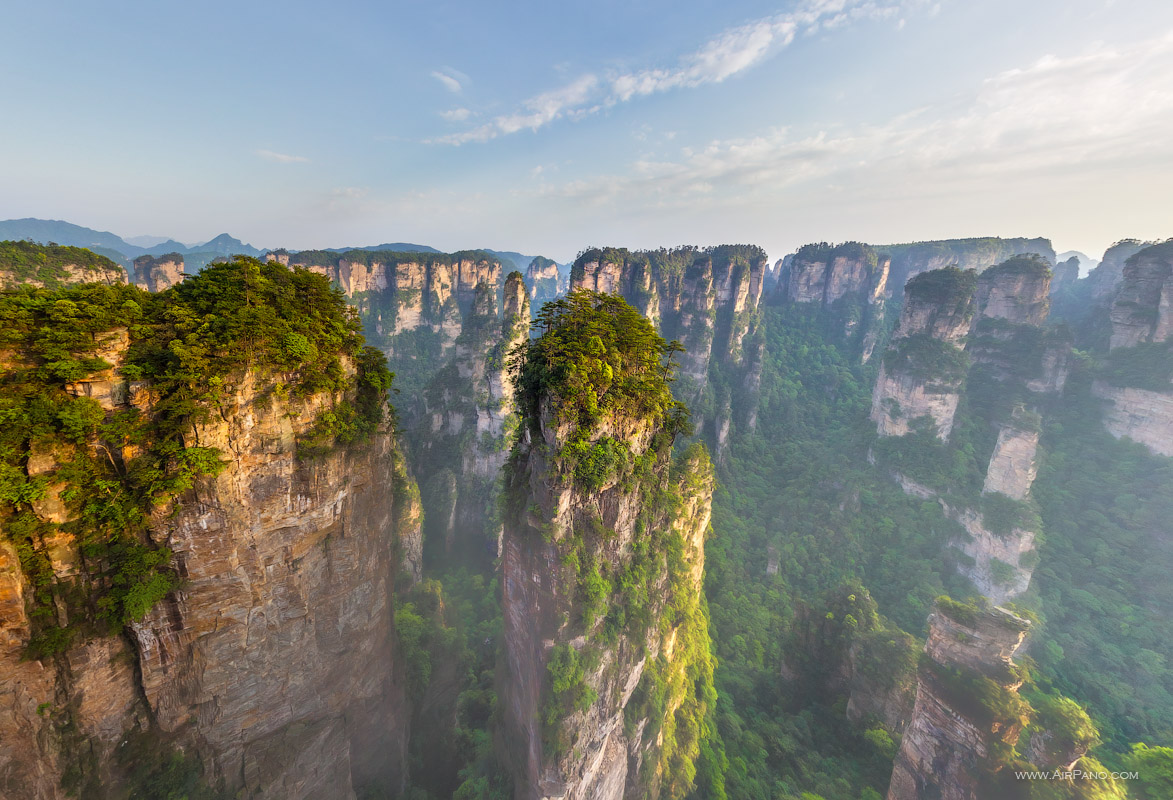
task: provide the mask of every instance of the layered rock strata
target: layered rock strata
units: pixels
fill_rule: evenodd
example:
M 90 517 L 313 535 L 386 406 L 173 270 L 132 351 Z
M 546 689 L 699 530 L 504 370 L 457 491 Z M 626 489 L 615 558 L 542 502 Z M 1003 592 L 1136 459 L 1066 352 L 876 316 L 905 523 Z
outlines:
M 925 647 L 926 661 L 919 674 L 914 709 L 896 759 L 887 798 L 897 800 L 988 800 L 982 791 L 984 773 L 997 767 L 990 760 L 999 745 L 1015 745 L 1021 731 L 1022 720 L 987 716 L 965 692 L 972 681 L 992 680 L 1002 692 L 1015 693 L 1022 682 L 1011 660 L 1022 644 L 1030 623 L 1004 609 L 995 608 L 983 611 L 964 607 L 962 613 L 940 606 L 929 616 L 929 635 Z
M 320 392 L 295 401 L 273 391 L 279 379 L 246 372 L 225 389 L 218 411 L 195 424 L 187 446 L 215 448 L 226 463 L 218 475 L 200 480 L 175 502 L 157 509 L 149 524 L 150 539 L 170 552 L 170 563 L 182 582 L 123 634 L 77 639 L 59 655 L 24 661 L 35 625 L 28 615 L 33 589 L 11 544 L 0 545 L 0 733 L 0 795 L 52 799 L 64 797 L 63 774 L 84 783 L 86 796 L 119 791 L 118 752 L 136 732 L 203 760 L 205 781 L 240 797 L 350 798 L 362 784 L 403 785 L 406 728 L 405 695 L 397 674 L 392 588 L 400 570 L 418 568 L 420 524 L 418 496 L 389 429 L 380 430 L 367 445 L 337 446 L 313 459 L 299 458 L 298 441 L 342 395 Z M 56 582 L 75 583 L 86 561 L 77 540 L 58 525 L 74 520 L 77 510 L 64 499 L 71 449 L 32 446 L 27 474 L 48 478 L 50 490 L 32 509 L 41 522 L 57 531 L 43 540 Z M 92 398 L 108 418 L 153 412 L 158 396 L 150 383 L 128 380 L 122 373 L 129 340 L 125 330 L 113 330 L 98 348 L 110 368 L 69 385 L 71 394 Z M 101 457 L 131 458 L 132 452 L 112 454 L 101 439 L 84 444 Z M 60 604 L 56 622 L 63 627 L 76 622 Z
M 707 616 L 702 599 L 703 545 L 711 514 L 712 468 L 703 449 L 696 445 L 673 464 L 671 422 L 658 411 L 628 413 L 615 408 L 582 429 L 574 405 L 580 395 L 533 388 L 522 400 L 521 433 L 506 467 L 502 592 L 504 643 L 499 693 L 502 722 L 500 746 L 519 799 L 610 800 L 641 797 L 684 796 L 690 789 L 691 769 L 712 695 Z M 530 359 L 545 359 L 536 352 L 545 337 L 530 345 Z M 675 734 L 678 724 L 691 731 L 687 742 Z M 653 692 L 664 702 L 649 702 Z

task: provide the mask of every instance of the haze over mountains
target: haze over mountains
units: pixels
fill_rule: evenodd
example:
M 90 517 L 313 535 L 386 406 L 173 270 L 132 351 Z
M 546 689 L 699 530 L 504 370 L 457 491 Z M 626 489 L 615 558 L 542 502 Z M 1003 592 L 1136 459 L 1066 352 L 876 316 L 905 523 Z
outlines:
M 168 237 L 152 236 L 123 237 L 107 231 L 100 231 L 62 220 L 49 220 L 34 218 L 0 220 L 0 240 L 29 240 L 42 244 L 54 243 L 88 248 L 129 268 L 134 259 L 144 255 L 155 257 L 175 253 L 182 255 L 188 270 L 198 270 L 214 259 L 238 254 L 259 257 L 276 248 L 259 248 L 223 232 L 209 241 L 188 245 Z M 435 253 L 442 252 L 427 245 L 404 242 L 386 242 L 380 244 L 324 248 L 328 252 L 342 253 L 352 250 Z M 486 252 L 512 263 L 516 269 L 525 270 L 534 258 L 515 251 L 500 251 L 484 248 Z

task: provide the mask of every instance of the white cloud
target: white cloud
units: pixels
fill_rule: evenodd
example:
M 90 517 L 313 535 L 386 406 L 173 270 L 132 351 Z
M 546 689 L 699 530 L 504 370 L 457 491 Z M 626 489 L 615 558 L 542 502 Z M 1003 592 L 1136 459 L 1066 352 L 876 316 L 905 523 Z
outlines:
M 549 192 L 576 203 L 663 207 L 752 203 L 779 196 L 780 189 L 817 180 L 820 191 L 834 185 L 884 188 L 878 191 L 896 194 L 904 192 L 965 191 L 965 187 L 1011 185 L 1024 177 L 1037 186 L 1051 176 L 1117 171 L 1132 164 L 1151 171 L 1151 163 L 1173 161 L 1173 53 L 1173 33 L 1126 47 L 1103 47 L 1075 56 L 1045 56 L 1029 66 L 1006 71 L 983 82 L 951 109 L 917 110 L 893 118 L 882 124 L 849 129 L 833 128 L 801 135 L 780 127 L 756 137 L 714 141 L 699 149 L 682 149 L 676 159 L 634 162 L 624 173 L 548 188 Z
M 472 112 L 466 108 L 461 107 L 453 109 L 439 112 L 439 115 L 445 120 L 451 122 L 462 122 L 466 120 L 470 117 Z
M 256 150 L 256 154 L 263 159 L 279 163 L 309 163 L 308 157 L 280 153 L 264 149 Z
M 604 108 L 640 97 L 680 88 L 692 88 L 722 82 L 760 63 L 787 46 L 801 33 L 811 34 L 823 29 L 837 28 L 857 20 L 894 18 L 905 8 L 923 4 L 925 0 L 807 0 L 796 9 L 726 30 L 683 58 L 673 67 L 651 68 L 609 75 L 603 80 L 592 74 L 585 74 L 565 86 L 541 94 L 525 102 L 521 111 L 501 116 L 472 130 L 438 138 L 436 142 L 458 145 L 469 142 L 481 142 L 527 129 L 534 130 L 561 118 L 578 118 L 595 113 Z M 448 75 L 433 73 L 440 80 L 450 79 Z
M 432 71 L 431 76 L 437 80 L 449 91 L 457 94 L 461 93 L 463 87 L 461 81 L 452 74 L 448 74 L 455 71 L 445 69 L 445 71 Z

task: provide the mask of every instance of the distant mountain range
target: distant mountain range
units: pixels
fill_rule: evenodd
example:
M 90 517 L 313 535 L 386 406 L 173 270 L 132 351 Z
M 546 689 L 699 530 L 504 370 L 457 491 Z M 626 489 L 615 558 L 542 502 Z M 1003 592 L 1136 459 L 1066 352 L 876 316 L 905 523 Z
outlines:
M 124 238 L 110 232 L 96 230 L 64 221 L 26 218 L 0 221 L 0 240 L 30 240 L 41 243 L 53 243 L 88 248 L 121 264 L 129 269 L 134 259 L 143 255 L 158 256 L 170 253 L 178 253 L 184 257 L 185 269 L 190 272 L 198 271 L 216 258 L 240 254 L 261 258 L 270 249 L 260 249 L 224 233 L 204 243 L 188 245 L 170 238 L 158 236 L 140 236 Z M 352 250 L 440 253 L 438 249 L 425 245 L 401 242 L 394 242 L 368 246 L 325 248 L 331 252 L 344 252 Z M 497 251 L 485 248 L 484 250 L 500 259 L 507 272 L 510 264 L 524 272 L 534 257 L 511 251 Z

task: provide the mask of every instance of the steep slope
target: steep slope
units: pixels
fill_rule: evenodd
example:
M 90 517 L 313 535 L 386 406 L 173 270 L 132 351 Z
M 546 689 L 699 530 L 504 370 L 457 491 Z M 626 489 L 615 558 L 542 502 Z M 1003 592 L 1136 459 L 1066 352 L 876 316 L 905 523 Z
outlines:
M 723 458 L 730 430 L 735 425 L 754 428 L 761 366 L 760 303 L 767 260 L 761 248 L 745 245 L 725 245 L 703 249 L 684 247 L 671 250 L 631 251 L 620 248 L 588 249 L 575 260 L 570 277 L 571 287 L 618 294 L 652 321 L 665 338 L 679 341 L 684 349 L 680 357 L 680 380 L 674 392 L 692 406 L 696 431 L 714 447 L 718 460 Z M 720 374 L 719 388 L 713 386 L 710 377 Z
M 707 610 L 700 594 L 712 490 L 712 470 L 702 447 L 693 447 L 673 464 L 672 439 L 684 427 L 685 413 L 668 392 L 670 350 L 648 322 L 619 298 L 575 290 L 566 300 L 545 306 L 534 323 L 541 335 L 519 353 L 518 399 L 523 423 L 507 467 L 503 565 L 504 661 L 499 692 L 504 727 L 500 746 L 512 773 L 517 798 L 684 797 L 700 776 L 710 791 L 720 776 L 709 765 L 713 693 Z
M 391 590 L 403 555 L 418 551 L 419 506 L 383 411 L 391 378 L 379 353 L 363 346 L 353 314 L 320 277 L 246 259 L 219 265 L 153 298 L 130 286 L 25 291 L 4 299 L 6 366 L 0 389 L 13 410 L 3 433 L 5 484 L 0 591 L 7 613 L 0 672 L 5 700 L 0 725 L 18 744 L 0 753 L 4 795 L 30 797 L 149 795 L 181 765 L 190 778 L 238 796 L 346 797 L 367 782 L 396 786 L 403 780 L 404 692 L 397 679 Z

